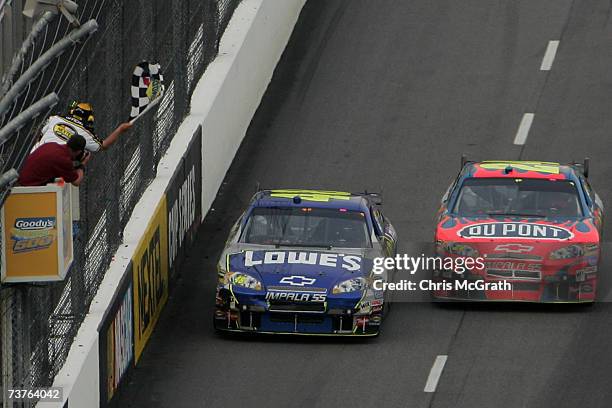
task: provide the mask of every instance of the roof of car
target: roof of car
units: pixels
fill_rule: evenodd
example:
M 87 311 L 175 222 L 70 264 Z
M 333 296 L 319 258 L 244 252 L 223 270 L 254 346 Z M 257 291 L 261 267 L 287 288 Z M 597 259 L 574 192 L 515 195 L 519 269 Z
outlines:
M 554 162 L 532 161 L 483 161 L 479 162 L 467 162 L 466 177 L 475 178 L 515 178 L 554 179 L 563 180 L 571 178 L 575 171 L 572 166 Z
M 339 208 L 343 208 L 349 210 L 357 210 L 362 211 L 366 209 L 368 205 L 365 195 L 339 191 L 317 190 L 282 189 L 276 190 L 264 190 L 257 193 L 254 198 L 253 202 L 253 206 L 258 207 L 271 207 L 275 206 L 292 207 Z

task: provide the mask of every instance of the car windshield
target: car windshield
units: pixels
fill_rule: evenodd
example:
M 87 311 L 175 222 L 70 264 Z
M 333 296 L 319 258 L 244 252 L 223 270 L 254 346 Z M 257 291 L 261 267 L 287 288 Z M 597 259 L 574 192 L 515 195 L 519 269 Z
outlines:
M 583 215 L 578 194 L 575 184 L 571 181 L 563 180 L 528 179 L 512 178 L 472 178 L 464 181 L 454 208 L 453 212 L 460 216 L 505 215 L 509 216 L 556 217 L 578 217 Z
M 365 213 L 343 209 L 285 207 L 269 208 L 260 207 L 253 209 L 248 219 L 240 241 L 246 243 L 283 246 L 330 247 L 353 248 L 371 247 Z

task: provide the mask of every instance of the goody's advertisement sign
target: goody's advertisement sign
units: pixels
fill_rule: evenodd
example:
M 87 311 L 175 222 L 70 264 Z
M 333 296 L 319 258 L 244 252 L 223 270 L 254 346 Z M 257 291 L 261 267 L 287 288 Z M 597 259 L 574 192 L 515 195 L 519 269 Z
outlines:
M 2 243 L 3 252 L 2 261 L 2 282 L 28 282 L 62 280 L 73 261 L 72 232 L 72 220 L 70 190 L 64 185 L 50 184 L 42 187 L 14 187 L 4 204 L 2 211 L 3 238 Z

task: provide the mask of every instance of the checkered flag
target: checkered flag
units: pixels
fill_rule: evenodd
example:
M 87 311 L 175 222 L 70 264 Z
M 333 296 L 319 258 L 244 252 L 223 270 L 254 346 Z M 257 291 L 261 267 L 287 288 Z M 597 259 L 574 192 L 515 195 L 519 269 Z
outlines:
M 163 77 L 161 72 L 161 68 L 159 64 L 153 64 L 145 61 L 138 64 L 133 71 L 131 87 L 131 95 L 132 105 L 130 117 L 130 123 L 134 122 L 145 113 L 160 102 L 164 92 Z

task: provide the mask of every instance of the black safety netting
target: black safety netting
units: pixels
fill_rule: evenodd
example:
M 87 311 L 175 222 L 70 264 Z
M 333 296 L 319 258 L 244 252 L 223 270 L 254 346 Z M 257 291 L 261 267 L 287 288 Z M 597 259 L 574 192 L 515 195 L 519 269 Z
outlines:
M 161 64 L 166 91 L 157 111 L 140 120 L 107 151 L 96 154 L 86 167 L 85 181 L 79 188 L 80 219 L 75 222 L 74 247 L 75 262 L 63 283 L 3 285 L 0 291 L 0 330 L 2 337 L 0 360 L 3 388 L 38 387 L 49 386 L 64 362 L 77 331 L 87 312 L 112 257 L 122 240 L 122 232 L 136 203 L 155 174 L 157 164 L 169 145 L 179 125 L 188 112 L 190 98 L 198 79 L 217 54 L 220 39 L 240 0 L 81 0 L 77 14 L 81 23 L 95 18 L 99 26 L 98 30 L 86 39 L 74 43 L 30 81 L 25 89 L 0 116 L 0 129 L 32 104 L 52 92 L 56 92 L 61 100 L 55 107 L 30 121 L 0 147 L 0 174 L 12 168 L 19 169 L 39 134 L 40 129 L 48 114 L 64 112 L 71 100 L 89 101 L 94 107 L 96 134 L 103 139 L 119 124 L 127 120 L 130 110 L 130 81 L 134 66 L 142 60 Z M 52 18 L 24 55 L 14 74 L 4 73 L 4 90 L 17 81 L 40 56 L 74 29 L 62 15 Z M 7 191 L 0 191 L 0 200 L 4 201 Z

